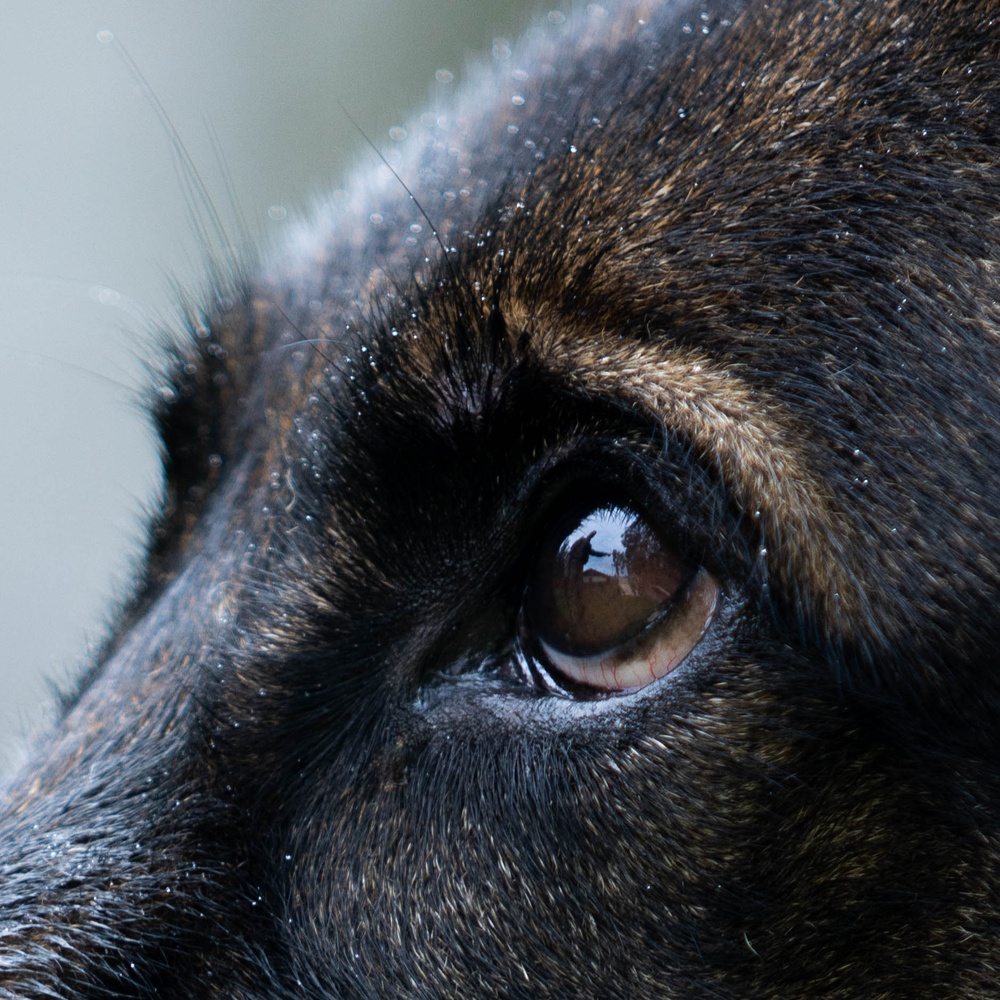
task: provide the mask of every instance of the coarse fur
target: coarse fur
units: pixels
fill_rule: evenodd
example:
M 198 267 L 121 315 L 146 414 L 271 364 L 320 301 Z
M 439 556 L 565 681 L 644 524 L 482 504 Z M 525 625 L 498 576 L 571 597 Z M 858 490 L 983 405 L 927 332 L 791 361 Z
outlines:
M 56 728 L 9 790 L 0 819 L 0 997 L 263 998 L 986 998 L 1000 993 L 1000 388 L 1000 10 L 985 0 L 751 3 L 643 4 L 552 18 L 447 109 L 417 124 L 405 155 L 355 181 L 349 202 L 320 215 L 259 273 L 225 283 L 165 363 L 157 407 L 169 489 L 151 538 L 145 582 Z M 640 690 L 596 699 L 540 688 L 510 666 L 525 626 L 521 603 L 542 536 L 579 497 L 611 494 L 646 514 L 658 536 L 721 583 L 718 613 L 681 667 Z

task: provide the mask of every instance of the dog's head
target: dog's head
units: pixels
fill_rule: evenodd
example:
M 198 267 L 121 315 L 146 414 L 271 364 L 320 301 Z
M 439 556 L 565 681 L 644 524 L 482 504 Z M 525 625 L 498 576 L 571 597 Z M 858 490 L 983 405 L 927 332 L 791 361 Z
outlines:
M 142 589 L 53 734 L 11 792 L 0 832 L 0 996 L 375 997 L 969 997 L 993 995 L 999 946 L 998 710 L 1000 401 L 996 381 L 1000 319 L 1000 20 L 987 2 L 896 3 L 798 3 L 709 10 L 644 5 L 552 23 L 415 136 L 409 155 L 357 183 L 352 202 L 302 231 L 282 258 L 220 292 L 166 365 L 158 409 L 169 486 Z

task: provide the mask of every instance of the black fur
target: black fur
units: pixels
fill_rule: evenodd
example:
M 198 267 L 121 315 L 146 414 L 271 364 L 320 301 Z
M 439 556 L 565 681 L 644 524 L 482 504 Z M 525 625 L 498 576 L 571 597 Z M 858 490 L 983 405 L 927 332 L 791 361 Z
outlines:
M 164 364 L 158 414 L 169 481 L 142 588 L 56 728 L 9 791 L 0 822 L 0 997 L 275 997 L 982 998 L 996 996 L 1000 945 L 1000 675 L 995 669 L 1000 633 L 1000 389 L 1000 13 L 984 0 L 598 7 L 540 30 L 415 137 L 405 157 L 357 182 L 349 205 L 318 219 L 260 273 L 221 291 Z M 550 690 L 524 662 L 532 640 L 524 604 L 553 523 L 609 497 L 638 511 L 685 565 L 701 566 L 722 588 L 714 620 L 679 668 L 639 690 L 599 698 L 583 687 Z

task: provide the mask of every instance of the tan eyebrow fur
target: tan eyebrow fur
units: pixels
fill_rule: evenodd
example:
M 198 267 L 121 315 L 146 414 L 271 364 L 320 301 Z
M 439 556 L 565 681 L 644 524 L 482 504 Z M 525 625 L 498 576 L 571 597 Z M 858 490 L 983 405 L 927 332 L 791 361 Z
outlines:
M 718 469 L 742 511 L 758 522 L 762 541 L 760 556 L 769 577 L 811 609 L 827 638 L 851 639 L 852 624 L 869 604 L 852 569 L 844 541 L 850 536 L 848 519 L 837 510 L 822 478 L 814 473 L 803 450 L 796 445 L 792 420 L 783 407 L 752 389 L 735 373 L 693 351 L 663 343 L 606 342 L 599 336 L 575 335 L 571 338 L 542 333 L 535 345 L 547 366 L 572 386 L 589 393 L 620 399 L 629 397 L 674 434 L 690 442 L 708 466 Z

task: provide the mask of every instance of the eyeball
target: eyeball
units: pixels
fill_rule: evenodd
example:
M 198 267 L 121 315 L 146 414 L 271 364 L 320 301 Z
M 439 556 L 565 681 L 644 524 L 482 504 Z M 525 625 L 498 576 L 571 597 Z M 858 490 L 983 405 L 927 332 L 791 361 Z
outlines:
M 521 614 L 521 645 L 546 685 L 572 695 L 595 697 L 636 691 L 674 671 L 696 647 L 712 621 L 720 596 L 720 585 L 706 569 L 690 564 L 656 532 L 643 516 L 626 506 L 610 504 L 593 507 L 583 514 L 558 522 L 541 543 L 527 588 Z

